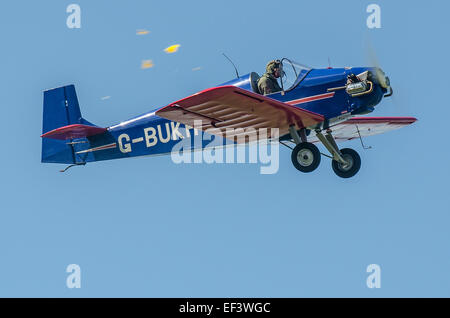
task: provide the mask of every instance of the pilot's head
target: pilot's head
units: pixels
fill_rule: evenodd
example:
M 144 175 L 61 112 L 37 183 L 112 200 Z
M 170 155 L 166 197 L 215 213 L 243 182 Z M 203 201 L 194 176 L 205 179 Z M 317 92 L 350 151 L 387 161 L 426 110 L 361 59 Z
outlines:
M 279 78 L 281 76 L 282 72 L 282 64 L 280 60 L 273 60 L 269 62 L 268 63 L 266 67 L 266 72 L 273 75 L 275 78 Z

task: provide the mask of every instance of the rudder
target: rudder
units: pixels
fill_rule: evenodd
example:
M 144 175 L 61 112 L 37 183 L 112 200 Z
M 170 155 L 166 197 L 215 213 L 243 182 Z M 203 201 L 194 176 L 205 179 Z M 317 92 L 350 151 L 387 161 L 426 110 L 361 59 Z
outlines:
M 90 124 L 82 118 L 74 85 L 70 85 L 44 91 L 43 108 L 43 123 L 42 134 L 64 126 L 75 124 Z M 77 164 L 73 146 L 64 140 L 58 140 L 43 138 L 42 141 L 42 162 L 55 163 L 60 163 Z

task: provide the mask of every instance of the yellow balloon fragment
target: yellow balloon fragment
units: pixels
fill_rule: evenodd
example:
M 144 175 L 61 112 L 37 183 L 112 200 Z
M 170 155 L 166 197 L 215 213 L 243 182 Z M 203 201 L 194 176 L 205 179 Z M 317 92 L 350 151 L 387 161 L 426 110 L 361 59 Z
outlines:
M 179 44 L 175 44 L 175 45 L 170 46 L 164 49 L 165 52 L 169 54 L 177 52 L 180 46 Z
M 150 31 L 144 29 L 140 29 L 136 31 L 136 35 L 145 35 L 150 33 Z
M 152 60 L 143 60 L 141 64 L 141 69 L 147 69 L 153 67 L 154 65 Z

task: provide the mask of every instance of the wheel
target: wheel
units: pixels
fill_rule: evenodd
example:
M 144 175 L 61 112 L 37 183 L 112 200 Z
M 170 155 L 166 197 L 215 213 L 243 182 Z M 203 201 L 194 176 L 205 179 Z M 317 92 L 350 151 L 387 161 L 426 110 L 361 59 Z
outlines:
M 321 160 L 321 155 L 318 149 L 314 144 L 305 142 L 299 144 L 293 149 L 291 157 L 293 165 L 297 169 L 302 172 L 307 173 L 314 171 L 319 165 Z
M 348 163 L 347 165 L 343 165 L 343 164 L 335 160 L 332 161 L 332 167 L 334 171 L 339 177 L 344 178 L 350 178 L 356 175 L 360 169 L 361 165 L 361 159 L 358 153 L 352 149 L 347 148 L 340 150 L 343 157 Z

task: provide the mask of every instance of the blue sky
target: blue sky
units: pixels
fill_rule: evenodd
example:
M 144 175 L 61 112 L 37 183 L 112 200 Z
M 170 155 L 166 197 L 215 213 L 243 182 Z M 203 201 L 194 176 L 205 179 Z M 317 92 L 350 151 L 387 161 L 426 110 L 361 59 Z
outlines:
M 81 297 L 103 296 L 148 297 L 337 297 L 450 296 L 449 200 L 447 179 L 450 175 L 447 123 L 450 112 L 448 100 L 449 48 L 447 39 L 449 1 L 282 1 L 113 1 L 53 1 L 6 1 L 0 11 L 1 64 L 0 81 L 2 166 L 0 228 L 0 296 Z M 43 89 L 75 83 L 84 118 L 100 126 L 108 126 L 233 78 L 235 72 L 220 53 L 225 52 L 233 59 L 242 74 L 252 71 L 263 72 L 267 60 L 286 56 L 313 67 L 339 66 L 367 66 L 366 41 L 375 48 L 382 67 L 390 77 L 396 93 L 394 99 L 381 102 L 373 116 L 416 116 L 420 121 L 409 127 L 365 140 L 374 149 L 364 152 L 357 141 L 346 143 L 360 152 L 363 166 L 356 177 L 349 180 L 338 179 L 331 170 L 331 163 L 325 157 L 316 173 L 306 175 L 298 173 L 291 164 L 289 150 L 281 147 L 279 172 L 274 175 L 260 175 L 258 165 L 174 165 L 169 157 L 142 158 L 95 163 L 60 174 L 58 165 L 40 164 Z M 370 30 L 366 27 L 366 6 L 378 2 L 382 11 L 382 29 Z M 73 262 L 81 267 L 82 289 L 67 289 L 65 268 Z M 68 29 L 66 8 L 71 2 L 81 5 L 82 29 Z M 367 265 L 380 264 L 382 288 L 366 288 Z M 162 49 L 175 43 L 182 45 L 177 53 L 168 55 Z M 143 59 L 152 59 L 155 67 L 145 70 L 139 68 Z M 149 35 L 137 36 L 136 29 L 149 29 Z

